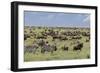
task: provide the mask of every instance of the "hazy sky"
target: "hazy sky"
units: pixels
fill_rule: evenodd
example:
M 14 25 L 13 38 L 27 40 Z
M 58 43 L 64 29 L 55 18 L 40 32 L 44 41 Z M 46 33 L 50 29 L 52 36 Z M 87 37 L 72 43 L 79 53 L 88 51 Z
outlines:
M 90 27 L 90 14 L 78 13 L 70 13 L 56 12 L 42 12 L 32 11 L 34 12 L 30 11 L 24 11 L 24 22 L 26 26 L 47 26 L 56 27 L 54 26 L 61 27 Z

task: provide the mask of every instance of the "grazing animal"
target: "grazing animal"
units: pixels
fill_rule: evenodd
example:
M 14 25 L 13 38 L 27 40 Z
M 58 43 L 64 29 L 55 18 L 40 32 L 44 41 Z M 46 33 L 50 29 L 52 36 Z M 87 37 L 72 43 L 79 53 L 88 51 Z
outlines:
M 61 35 L 60 40 L 68 40 L 68 38 L 64 36 L 62 36 Z
M 85 36 L 90 36 L 90 32 L 82 32 L 82 35 Z
M 87 55 L 87 58 L 90 58 L 90 55 Z
M 91 40 L 87 39 L 86 38 L 86 42 L 89 42 Z
M 38 46 L 37 45 L 34 45 L 30 46 L 25 46 L 24 49 L 25 54 L 27 52 L 35 54 L 38 48 Z
M 68 48 L 70 47 L 63 46 L 62 49 L 64 51 L 68 51 Z
M 74 41 L 70 43 L 70 45 L 79 44 L 81 42 L 77 41 Z
M 30 38 L 30 35 L 28 34 L 24 34 L 24 40 L 27 40 L 27 38 Z
M 46 44 L 44 45 L 43 46 L 41 50 L 41 53 L 50 52 L 52 53 L 57 50 L 57 47 L 53 45 L 51 45 L 51 46 Z
M 43 46 L 45 43 L 46 42 L 42 39 L 41 39 L 36 43 L 40 46 Z
M 83 43 L 79 43 L 79 44 L 73 47 L 73 51 L 80 50 L 80 52 L 83 46 Z
M 35 38 L 40 39 L 46 39 L 46 36 L 41 35 L 43 36 L 38 36 Z
M 76 36 L 77 37 L 73 36 L 72 39 L 79 39 L 83 38 L 79 36 L 80 37 Z

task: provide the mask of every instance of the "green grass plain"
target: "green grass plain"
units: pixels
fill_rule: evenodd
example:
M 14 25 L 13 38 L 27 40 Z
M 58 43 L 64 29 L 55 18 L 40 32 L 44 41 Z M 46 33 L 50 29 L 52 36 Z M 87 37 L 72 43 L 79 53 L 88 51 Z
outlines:
M 53 53 L 52 54 L 49 52 L 44 53 L 44 54 L 40 52 L 41 46 L 36 53 L 37 54 L 30 53 L 28 52 L 24 53 L 24 60 L 25 62 L 38 61 L 43 61 L 58 60 L 67 60 L 82 59 L 89 59 L 90 57 L 90 41 L 88 42 L 86 42 L 86 39 L 89 38 L 81 35 L 79 35 L 83 38 L 81 39 L 73 39 L 71 40 L 70 41 L 71 36 L 66 36 L 69 40 L 65 40 L 61 41 L 62 40 L 57 39 L 54 41 L 52 41 L 52 37 L 51 36 L 47 36 L 47 39 L 43 39 L 46 41 L 49 41 L 49 44 L 53 44 L 56 43 L 57 49 L 58 50 Z M 25 30 L 24 33 L 30 35 L 30 38 L 26 38 L 28 39 L 24 41 L 24 45 L 31 45 L 37 41 L 38 40 L 34 37 L 32 33 L 33 33 L 34 33 L 38 36 L 41 36 L 41 32 L 45 31 L 44 30 L 44 28 L 38 29 L 40 28 L 32 27 L 31 26 L 31 30 L 32 34 L 31 32 L 30 34 L 30 27 L 25 27 L 24 30 Z M 64 29 L 62 28 L 60 29 L 56 28 L 52 30 L 57 31 L 58 29 L 59 33 L 69 31 L 71 32 L 76 31 L 84 32 L 88 32 L 90 31 L 89 28 L 79 28 L 75 30 L 72 28 L 71 29 L 69 28 Z M 72 43 L 76 43 L 74 42 L 79 41 L 83 43 L 83 47 L 81 51 L 77 50 L 79 51 L 73 51 L 73 47 L 76 45 Z M 63 46 L 65 45 L 69 47 L 69 50 L 68 51 L 64 51 L 60 48 Z M 46 27 L 45 29 L 47 29 Z

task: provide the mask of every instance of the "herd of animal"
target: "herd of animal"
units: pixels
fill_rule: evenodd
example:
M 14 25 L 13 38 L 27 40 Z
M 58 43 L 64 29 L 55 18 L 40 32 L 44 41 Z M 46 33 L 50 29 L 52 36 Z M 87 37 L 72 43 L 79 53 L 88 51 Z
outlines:
M 84 31 L 84 29 L 82 28 L 51 28 L 45 27 L 47 28 L 37 27 L 26 27 L 24 32 L 24 36 L 25 44 L 27 44 L 27 42 L 29 38 L 33 39 L 35 40 L 31 41 L 31 45 L 25 45 L 24 46 L 24 52 L 27 53 L 31 53 L 36 54 L 37 52 L 38 51 L 43 54 L 50 52 L 51 54 L 59 50 L 60 48 L 60 51 L 66 51 L 66 52 L 70 50 L 70 46 L 72 46 L 73 46 L 72 50 L 73 52 L 77 51 L 81 51 L 84 46 L 84 42 L 80 41 L 83 37 L 87 38 L 85 40 L 86 44 L 88 42 L 89 44 L 90 38 L 90 32 L 88 28 L 84 28 L 88 31 Z M 57 45 L 58 42 L 55 40 L 59 40 L 59 42 L 64 42 L 65 40 L 65 44 L 63 45 L 59 48 Z M 67 47 L 67 43 L 69 43 L 70 42 L 66 42 L 68 41 L 72 41 L 72 44 L 71 42 L 69 47 L 68 45 Z M 50 38 L 51 38 L 49 42 L 48 39 Z M 39 30 L 41 31 L 38 31 Z

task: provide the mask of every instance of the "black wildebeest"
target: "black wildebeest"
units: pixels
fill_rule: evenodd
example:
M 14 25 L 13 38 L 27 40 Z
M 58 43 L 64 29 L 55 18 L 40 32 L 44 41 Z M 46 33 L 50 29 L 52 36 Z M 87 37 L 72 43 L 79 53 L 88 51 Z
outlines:
M 80 50 L 80 52 L 83 46 L 83 43 L 79 43 L 79 44 L 73 47 L 73 51 Z
M 31 46 L 24 46 L 24 50 L 25 54 L 26 52 L 35 54 L 38 48 L 38 46 L 37 45 L 33 45 Z

